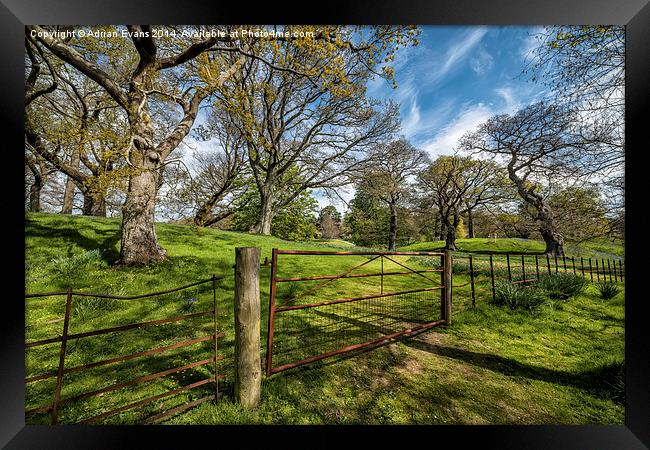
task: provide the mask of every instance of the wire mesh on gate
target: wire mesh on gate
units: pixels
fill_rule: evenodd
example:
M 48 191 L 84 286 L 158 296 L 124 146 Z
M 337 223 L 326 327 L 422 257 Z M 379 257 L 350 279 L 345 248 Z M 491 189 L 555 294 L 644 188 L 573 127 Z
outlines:
M 443 254 L 432 252 L 308 252 L 273 250 L 267 351 L 267 374 L 275 373 L 342 353 L 358 349 L 442 324 L 441 293 L 444 289 L 443 266 Z M 313 274 L 314 263 L 287 265 L 292 277 L 278 277 L 278 254 L 311 255 L 342 259 L 348 256 L 348 262 L 339 274 Z M 295 283 L 286 289 L 292 295 L 284 295 L 278 284 Z M 298 282 L 304 287 L 296 288 Z

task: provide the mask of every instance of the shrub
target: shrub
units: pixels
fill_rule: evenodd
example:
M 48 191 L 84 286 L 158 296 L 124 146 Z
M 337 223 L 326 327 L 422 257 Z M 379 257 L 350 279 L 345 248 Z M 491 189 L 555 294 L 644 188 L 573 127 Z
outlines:
M 503 281 L 498 281 L 495 285 L 495 294 L 494 303 L 498 306 L 505 306 L 512 310 L 519 309 L 523 309 L 531 311 L 537 308 L 545 302 L 545 298 L 541 290 L 533 286 L 521 286 Z
M 616 296 L 619 291 L 619 287 L 613 282 L 609 281 L 597 282 L 596 286 L 599 291 L 601 299 L 607 300 L 611 299 Z
M 56 258 L 51 261 L 52 272 L 56 274 L 59 284 L 66 287 L 70 286 L 77 285 L 82 281 L 88 278 L 89 274 L 102 260 L 102 252 L 98 249 L 94 249 L 73 256 Z
M 596 368 L 586 373 L 587 381 L 590 388 L 603 392 L 614 401 L 620 404 L 625 404 L 625 360 L 606 359 Z
M 82 322 L 88 319 L 97 316 L 104 312 L 112 310 L 117 306 L 117 301 L 113 299 L 89 297 L 80 297 L 74 299 L 72 315 Z
M 199 300 L 195 297 L 185 297 L 187 298 L 183 298 L 181 305 L 179 307 L 179 312 L 184 313 L 189 313 L 194 310 L 195 305 L 198 301 Z
M 564 300 L 576 295 L 583 291 L 588 282 L 586 279 L 578 275 L 571 273 L 554 273 L 556 274 L 546 275 L 541 278 L 538 284 L 538 286 L 546 292 L 550 298 Z
M 453 261 L 452 264 L 452 272 L 455 274 L 469 274 L 469 262 L 465 262 Z
M 300 290 L 299 282 L 290 282 L 278 292 L 280 298 L 287 301 L 295 300 Z

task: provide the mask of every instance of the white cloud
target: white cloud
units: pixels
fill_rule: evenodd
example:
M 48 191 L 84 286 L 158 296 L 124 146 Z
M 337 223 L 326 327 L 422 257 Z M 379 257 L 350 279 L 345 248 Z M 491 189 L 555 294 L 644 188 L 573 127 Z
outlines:
M 419 146 L 429 154 L 433 158 L 443 154 L 452 154 L 456 148 L 459 140 L 466 132 L 472 130 L 495 114 L 494 110 L 483 103 L 479 103 L 468 107 L 462 111 L 446 126 L 439 131 L 432 139 L 422 142 Z
M 432 72 L 431 76 L 433 80 L 440 80 L 458 64 L 466 58 L 469 54 L 481 41 L 488 31 L 488 29 L 484 27 L 478 27 L 465 34 L 465 36 L 455 45 L 449 48 L 445 56 L 445 62 L 439 69 Z
M 419 107 L 416 99 L 414 98 L 411 102 L 411 106 L 408 114 L 402 122 L 401 129 L 405 136 L 409 137 L 417 131 L 420 126 L 420 122 L 421 116 Z
M 486 50 L 480 49 L 477 53 L 477 55 L 471 58 L 469 64 L 471 69 L 478 75 L 482 75 L 488 72 L 494 66 L 494 62 L 493 58 Z
M 493 90 L 497 95 L 503 99 L 505 105 L 502 109 L 506 111 L 511 111 L 519 108 L 519 102 L 515 99 L 513 89 L 509 87 L 503 87 Z

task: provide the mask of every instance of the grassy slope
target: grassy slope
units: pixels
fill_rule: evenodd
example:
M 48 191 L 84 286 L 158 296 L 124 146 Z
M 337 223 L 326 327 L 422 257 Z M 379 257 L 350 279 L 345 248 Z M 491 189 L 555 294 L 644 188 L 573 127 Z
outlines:
M 354 358 L 344 358 L 264 379 L 263 404 L 256 412 L 245 411 L 230 402 L 228 397 L 217 405 L 206 404 L 172 419 L 169 423 L 623 423 L 623 404 L 612 399 L 612 391 L 606 388 L 612 381 L 608 371 L 624 358 L 624 292 L 606 304 L 597 298 L 593 286 L 584 294 L 568 302 L 545 307 L 535 315 L 505 311 L 479 301 L 477 309 L 455 314 L 453 326 L 394 343 Z M 26 223 L 27 292 L 61 290 L 71 283 L 75 289 L 128 295 L 170 288 L 215 274 L 231 274 L 235 246 L 260 246 L 263 258 L 270 255 L 272 247 L 310 249 L 350 249 L 344 242 L 294 243 L 272 238 L 175 225 L 157 224 L 159 240 L 169 253 L 170 261 L 144 268 L 113 268 L 108 264 L 117 256 L 119 220 L 29 214 Z M 91 311 L 84 318 L 78 310 L 73 319 L 77 331 L 113 324 L 109 320 L 173 316 L 179 302 L 174 299 L 147 309 L 133 304 L 108 305 L 105 310 Z M 27 309 L 27 336 L 30 340 L 58 334 L 62 302 L 45 301 Z M 68 395 L 106 385 L 106 376 L 119 381 L 151 367 L 131 365 L 123 375 L 104 371 L 71 381 Z M 97 248 L 103 250 L 103 259 L 85 264 L 68 274 L 51 260 Z M 94 358 L 112 356 L 104 340 L 84 347 L 80 340 L 71 350 L 71 364 L 90 362 Z M 123 353 L 159 345 L 161 341 L 179 339 L 179 329 L 173 328 L 150 343 L 143 332 L 127 342 L 112 341 Z M 232 276 L 225 276 L 218 295 L 226 301 L 220 316 L 226 335 L 223 351 L 228 352 L 232 297 Z M 160 392 L 164 385 L 115 395 L 114 401 L 88 402 L 88 409 L 131 401 Z M 27 358 L 28 374 L 51 368 L 56 359 L 56 348 L 47 356 Z M 49 402 L 52 383 L 28 391 L 29 407 Z M 523 251 L 522 246 L 538 252 L 539 243 L 497 241 L 496 251 Z M 329 274 L 344 271 L 351 264 L 324 258 L 318 259 L 318 268 Z M 266 314 L 268 298 L 268 266 L 261 267 L 263 318 Z M 460 242 L 464 251 L 488 250 L 494 243 L 467 240 Z M 74 421 L 89 414 L 82 408 L 71 407 L 64 416 Z M 139 416 L 134 411 L 117 417 L 108 423 L 130 423 Z M 286 259 L 287 273 L 306 271 L 302 263 Z M 198 293 L 199 309 L 208 304 L 210 295 Z M 180 352 L 174 356 L 182 363 L 190 354 Z M 353 281 L 340 287 L 342 292 L 351 289 Z
M 459 251 L 481 253 L 485 252 L 494 253 L 542 253 L 545 248 L 544 241 L 539 241 L 515 238 L 500 238 L 496 239 L 486 238 L 475 238 L 473 239 L 456 239 L 457 247 Z M 599 241 L 597 242 L 588 242 L 578 245 L 567 244 L 565 252 L 569 256 L 589 258 L 615 258 L 624 256 L 624 247 L 619 244 Z M 445 244 L 444 241 L 432 241 L 430 242 L 420 242 L 399 248 L 405 251 L 435 251 L 443 249 Z

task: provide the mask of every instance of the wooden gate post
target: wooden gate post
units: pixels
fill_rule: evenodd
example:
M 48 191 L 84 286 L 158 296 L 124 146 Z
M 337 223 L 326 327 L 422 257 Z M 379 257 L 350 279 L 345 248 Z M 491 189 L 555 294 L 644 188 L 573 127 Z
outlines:
M 447 325 L 451 325 L 452 296 L 452 255 L 451 251 L 445 250 L 444 253 L 444 262 L 443 273 L 444 281 L 441 296 L 441 319 L 445 321 Z
M 260 325 L 260 298 L 259 277 L 261 249 L 256 247 L 237 247 L 235 251 L 235 289 L 234 308 L 235 330 L 235 383 L 234 387 L 235 401 L 246 407 L 253 408 L 260 404 L 261 386 Z

